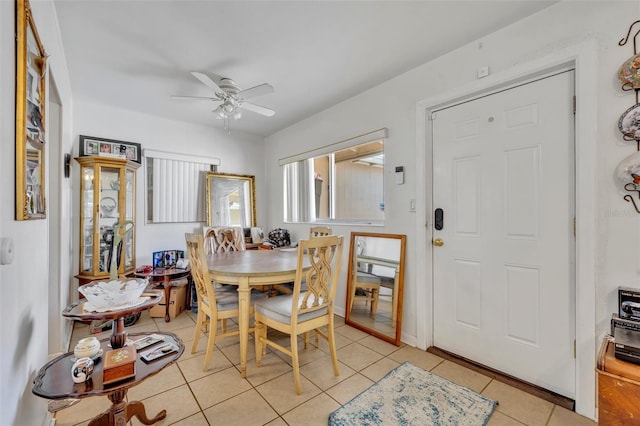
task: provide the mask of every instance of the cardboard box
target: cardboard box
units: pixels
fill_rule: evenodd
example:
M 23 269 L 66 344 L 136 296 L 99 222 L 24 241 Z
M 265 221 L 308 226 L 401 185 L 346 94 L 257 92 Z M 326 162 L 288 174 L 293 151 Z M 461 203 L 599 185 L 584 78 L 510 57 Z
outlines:
M 169 312 L 170 318 L 175 318 L 186 309 L 186 301 L 187 285 L 180 286 L 171 287 L 169 305 Z M 150 309 L 150 317 L 165 317 L 166 300 L 163 300 L 162 302 Z
M 135 364 L 137 357 L 135 346 L 131 345 L 119 349 L 109 350 L 105 353 L 103 377 L 103 383 L 105 385 L 121 381 L 135 376 Z

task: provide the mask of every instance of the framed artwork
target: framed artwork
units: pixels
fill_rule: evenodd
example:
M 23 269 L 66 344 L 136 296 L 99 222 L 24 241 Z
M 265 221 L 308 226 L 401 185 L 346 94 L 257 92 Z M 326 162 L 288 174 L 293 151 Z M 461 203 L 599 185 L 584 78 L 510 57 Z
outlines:
M 80 135 L 79 156 L 102 156 L 120 158 L 125 158 L 141 164 L 141 145 L 137 143 L 107 139 L 95 137 Z
M 261 244 L 264 240 L 264 232 L 262 228 L 260 227 L 251 227 L 250 230 L 252 243 L 257 244 Z
M 184 251 L 180 250 L 166 250 L 162 251 L 153 252 L 153 268 L 172 268 L 176 267 L 177 260 L 184 258 Z
M 46 60 L 47 56 L 39 37 L 31 12 L 28 0 L 16 0 L 16 161 L 16 220 L 46 219 L 45 184 L 45 159 L 46 135 L 45 131 L 47 67 Z
M 163 268 L 164 266 L 164 251 L 159 251 L 157 252 L 153 252 L 153 267 L 156 268 Z

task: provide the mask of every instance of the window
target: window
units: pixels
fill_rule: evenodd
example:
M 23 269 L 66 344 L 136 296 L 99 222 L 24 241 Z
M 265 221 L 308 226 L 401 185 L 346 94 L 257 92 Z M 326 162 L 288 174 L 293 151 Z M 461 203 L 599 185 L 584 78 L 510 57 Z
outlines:
M 221 163 L 217 158 L 198 157 L 157 151 L 145 150 L 144 154 L 146 159 L 147 205 L 147 219 L 148 223 L 185 222 L 205 222 L 206 186 L 206 174 Z
M 384 139 L 386 135 L 386 128 L 343 141 L 306 153 L 309 157 L 304 159 L 305 153 L 280 160 L 284 175 L 284 222 L 331 222 L 382 223 L 384 219 L 383 179 L 384 175 Z

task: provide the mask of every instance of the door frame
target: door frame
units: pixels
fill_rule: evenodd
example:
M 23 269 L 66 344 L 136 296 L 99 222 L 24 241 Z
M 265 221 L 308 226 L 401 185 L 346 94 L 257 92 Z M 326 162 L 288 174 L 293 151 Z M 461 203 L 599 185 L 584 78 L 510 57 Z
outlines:
M 595 318 L 596 264 L 596 240 L 597 206 L 596 202 L 597 106 L 597 43 L 591 38 L 582 43 L 566 47 L 498 73 L 417 102 L 416 109 L 416 187 L 427 189 L 422 193 L 416 192 L 416 229 L 421 230 L 416 239 L 416 257 L 415 276 L 424 278 L 425 285 L 416 285 L 416 342 L 418 348 L 425 349 L 433 344 L 433 310 L 424 308 L 433 306 L 433 264 L 431 238 L 433 205 L 431 196 L 433 161 L 432 155 L 431 112 L 443 106 L 513 86 L 562 69 L 575 69 L 575 85 L 576 107 L 574 140 L 575 146 L 575 212 L 576 216 L 575 263 L 576 300 L 575 313 L 576 361 L 575 412 L 595 420 L 596 382 L 595 368 L 597 347 Z

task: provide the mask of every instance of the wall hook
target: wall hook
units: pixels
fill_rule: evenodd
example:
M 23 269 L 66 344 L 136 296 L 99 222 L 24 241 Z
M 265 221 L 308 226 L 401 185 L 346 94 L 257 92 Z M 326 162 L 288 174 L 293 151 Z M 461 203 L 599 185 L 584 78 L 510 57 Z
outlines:
M 631 24 L 628 30 L 626 37 L 625 37 L 618 42 L 619 46 L 624 46 L 629 40 L 632 30 L 632 29 L 636 24 L 640 23 L 640 19 Z M 636 43 L 636 39 L 640 33 L 640 29 L 638 29 L 638 30 L 633 37 L 634 53 L 634 54 L 638 54 Z
M 631 195 L 628 194 L 623 197 L 624 199 L 625 200 L 632 203 L 636 211 L 636 212 L 640 213 L 640 209 L 638 209 L 638 206 L 637 206 L 635 201 Z

